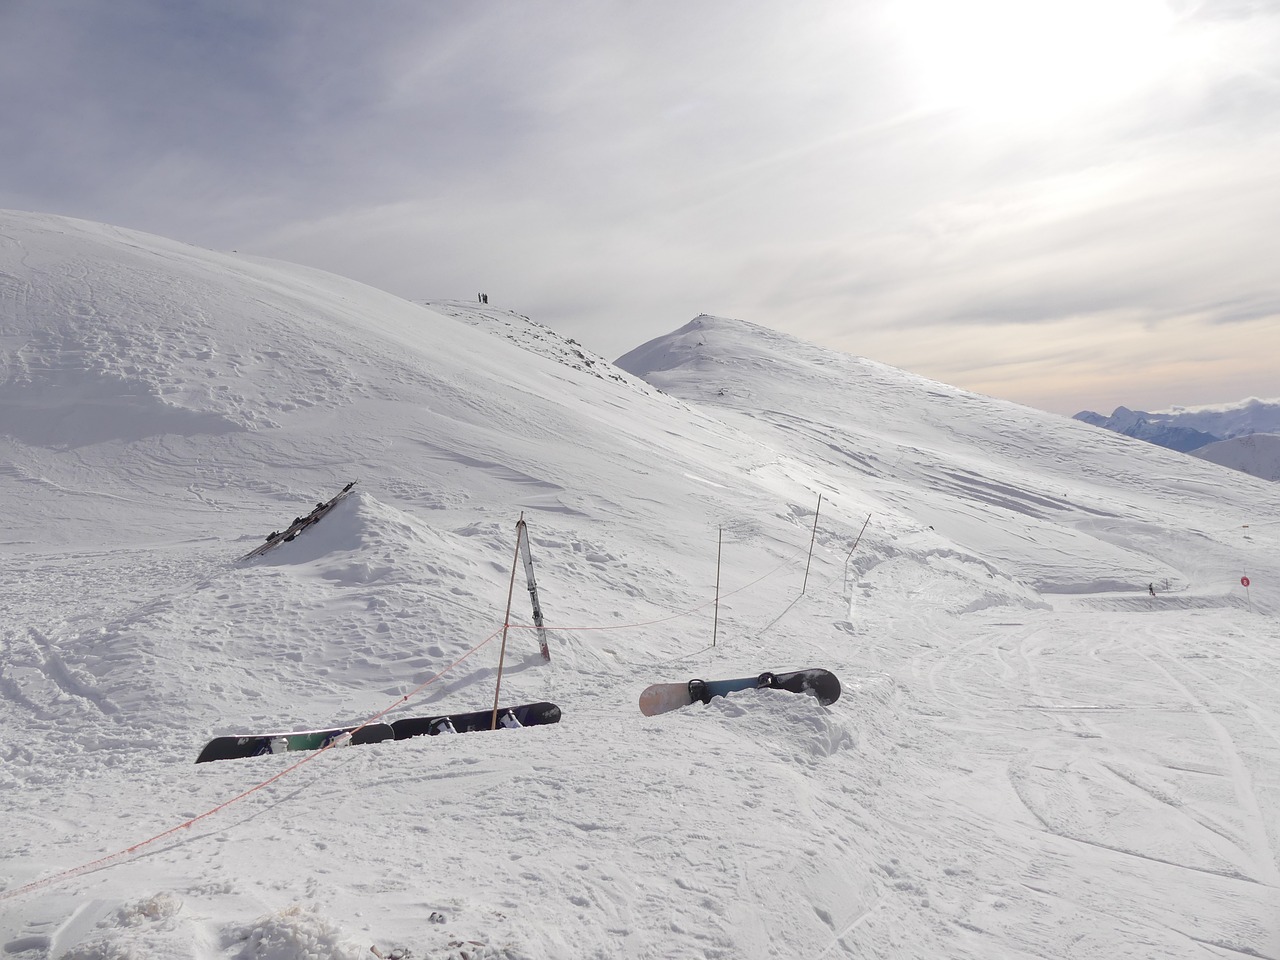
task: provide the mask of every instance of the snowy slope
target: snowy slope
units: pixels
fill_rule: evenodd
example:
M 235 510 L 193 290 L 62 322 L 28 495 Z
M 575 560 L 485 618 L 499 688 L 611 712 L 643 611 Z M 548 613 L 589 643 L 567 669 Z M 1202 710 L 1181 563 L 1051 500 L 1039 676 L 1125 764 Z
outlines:
M 1264 480 L 1280 481 L 1280 435 L 1259 433 L 1238 437 L 1209 445 L 1196 450 L 1193 454 L 1202 459 L 1246 473 Z
M 618 359 L 617 364 L 799 460 L 792 473 L 835 500 L 845 513 L 872 513 L 888 530 L 930 542 L 912 552 L 960 559 L 981 579 L 1005 577 L 1028 585 L 1040 594 L 1076 594 L 1086 606 L 1114 605 L 1158 579 L 1183 603 L 1244 603 L 1233 588 L 1240 566 L 1271 563 L 1266 550 L 1239 538 L 1240 523 L 1275 515 L 1276 491 L 1250 478 L 1234 478 L 1220 468 L 1049 414 L 916 377 L 875 362 L 830 351 L 742 321 L 703 317 Z M 1224 514 L 1240 520 L 1223 529 Z M 862 565 L 882 559 L 866 552 Z
M 453 302 L 418 306 L 337 277 L 57 217 L 0 213 L 0 493 L 9 505 L 0 552 L 0 792 L 8 828 L 0 842 L 0 951 L 15 958 L 356 958 L 405 947 L 414 958 L 681 957 L 1059 957 L 1280 955 L 1276 583 L 1280 492 L 1247 476 L 735 322 L 703 318 L 609 366 L 530 321 Z M 206 737 L 491 706 L 519 516 L 528 520 L 553 659 L 542 663 L 518 583 L 502 683 L 503 702 L 552 699 L 565 711 L 557 726 L 192 765 Z M 646 684 L 810 665 L 834 669 L 846 691 L 834 705 L 762 690 L 647 719 L 635 707 Z M 357 477 L 356 491 L 317 526 L 257 562 L 234 559 Z
M 424 306 L 504 338 L 535 354 L 554 359 L 575 369 L 587 372 L 601 379 L 608 378 L 647 391 L 642 381 L 637 381 L 599 355 L 587 350 L 577 341 L 560 335 L 550 328 L 524 315 L 483 304 L 453 300 L 423 301 Z

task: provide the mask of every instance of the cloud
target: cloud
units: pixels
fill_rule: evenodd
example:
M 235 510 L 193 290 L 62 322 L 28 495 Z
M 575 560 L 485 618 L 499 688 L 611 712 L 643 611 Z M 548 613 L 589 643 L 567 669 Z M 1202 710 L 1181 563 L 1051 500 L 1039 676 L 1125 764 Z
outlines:
M 1132 406 L 1233 399 L 1204 393 L 1230 380 L 1206 374 L 1195 344 L 1227 327 L 1249 327 L 1268 349 L 1279 345 L 1255 329 L 1280 300 L 1269 251 L 1280 161 L 1280 15 L 1256 3 L 1182 2 L 1161 20 L 1151 0 L 1127 0 L 1161 31 L 1141 36 L 1142 70 L 1114 69 L 1125 89 L 1085 83 L 1078 98 L 1062 76 L 1031 78 L 1053 97 L 1010 99 L 1002 110 L 923 100 L 911 38 L 889 3 L 617 2 L 427 4 L 390 0 L 371 7 L 332 0 L 292 3 L 126 1 L 77 6 L 13 0 L 0 9 L 0 79 L 29 93 L 0 102 L 0 128 L 18 148 L 0 151 L 0 206 L 47 210 L 320 266 L 413 298 L 470 297 L 479 289 L 612 357 L 703 312 L 733 315 L 967 386 L 984 383 L 1015 399 L 1039 398 L 1052 362 L 1077 376 L 1081 406 L 1098 406 L 1100 360 L 1145 343 L 1187 393 L 1125 402 Z M 1006 17 L 1006 43 L 1053 43 L 1053 33 Z M 960 90 L 1000 98 L 999 65 Z M 1107 16 L 1117 5 L 1061 3 L 1060 16 Z M 981 0 L 968 15 L 999 16 L 1004 0 Z M 1131 361 L 1108 376 L 1154 379 Z M 1039 62 L 1024 49 L 1008 63 L 1032 71 Z M 1040 59 L 1069 69 L 1066 53 Z

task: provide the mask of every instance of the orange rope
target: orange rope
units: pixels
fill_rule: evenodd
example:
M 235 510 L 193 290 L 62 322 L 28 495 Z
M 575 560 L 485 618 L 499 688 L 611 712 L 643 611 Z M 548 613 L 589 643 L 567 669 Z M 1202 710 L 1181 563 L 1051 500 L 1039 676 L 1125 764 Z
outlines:
M 304 757 L 270 777 L 216 806 L 156 835 L 110 854 L 42 879 L 31 882 L 12 890 L 0 891 L 0 901 L 17 897 L 43 887 L 89 872 L 132 854 L 149 845 L 186 829 L 198 822 L 216 814 L 299 769 L 339 743 L 335 740 Z M 416 695 L 492 641 L 500 633 L 499 629 L 444 668 L 390 705 L 347 733 L 352 733 L 373 723 Z

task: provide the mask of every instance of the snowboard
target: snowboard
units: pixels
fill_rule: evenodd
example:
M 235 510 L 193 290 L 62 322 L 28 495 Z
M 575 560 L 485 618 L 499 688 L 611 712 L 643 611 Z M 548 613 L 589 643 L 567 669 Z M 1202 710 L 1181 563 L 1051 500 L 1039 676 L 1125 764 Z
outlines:
M 686 683 L 660 683 L 651 685 L 642 692 L 639 702 L 641 712 L 648 717 L 698 702 L 707 703 L 711 698 L 742 690 L 768 688 L 813 695 L 823 705 L 831 704 L 839 698 L 841 689 L 838 677 L 824 669 L 815 668 L 783 673 L 766 672 L 756 676 L 723 680 L 691 680 Z
M 343 745 L 355 745 L 407 739 L 416 736 L 455 732 L 464 733 L 491 729 L 494 712 L 492 708 L 468 713 L 403 719 L 388 723 L 372 723 L 364 726 L 269 734 L 221 736 L 213 739 L 201 751 L 195 762 L 200 763 L 218 760 L 246 758 L 289 751 L 315 751 L 341 740 Z M 498 729 L 558 723 L 561 716 L 560 708 L 553 703 L 539 702 L 510 707 L 500 707 L 497 712 Z
M 394 721 L 390 724 L 396 740 L 419 736 L 453 732 L 462 733 L 491 730 L 494 714 L 492 708 L 469 713 L 444 715 L 439 717 L 409 718 Z M 559 722 L 562 710 L 555 704 L 548 702 L 536 702 L 513 707 L 501 708 L 497 711 L 497 729 L 553 724 Z
M 314 509 L 306 516 L 298 517 L 283 531 L 274 531 L 265 538 L 265 542 L 238 559 L 242 562 L 262 555 L 284 542 L 290 542 L 301 532 L 317 522 L 335 507 L 337 503 L 347 496 L 358 481 L 353 480 L 329 501 L 317 503 Z
M 394 734 L 390 724 L 373 723 L 364 726 L 250 735 L 232 735 L 216 737 L 203 748 L 195 762 L 200 763 L 218 760 L 246 758 L 289 751 L 315 751 L 343 738 L 351 745 L 375 743 L 393 739 Z

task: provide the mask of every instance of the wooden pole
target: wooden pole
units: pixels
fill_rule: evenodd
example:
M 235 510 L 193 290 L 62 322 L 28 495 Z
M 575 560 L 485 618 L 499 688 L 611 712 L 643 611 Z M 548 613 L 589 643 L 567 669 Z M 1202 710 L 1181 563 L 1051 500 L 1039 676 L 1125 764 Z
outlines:
M 718 543 L 716 581 L 715 601 L 713 625 L 713 641 L 712 646 L 715 647 L 718 630 L 718 607 L 720 586 L 721 564 L 722 548 L 723 528 L 719 528 Z
M 806 565 L 806 569 L 801 594 L 803 596 L 807 587 L 807 583 L 814 545 L 816 538 L 816 532 L 822 499 L 821 492 L 818 497 L 817 509 L 815 511 L 815 516 L 808 559 Z
M 510 581 L 509 591 L 504 622 L 493 709 L 491 721 L 491 730 L 496 730 L 498 709 L 504 662 L 505 658 L 505 649 L 507 640 L 516 572 L 520 559 L 521 538 L 524 534 L 523 513 L 521 513 L 520 522 L 517 526 L 517 540 Z

